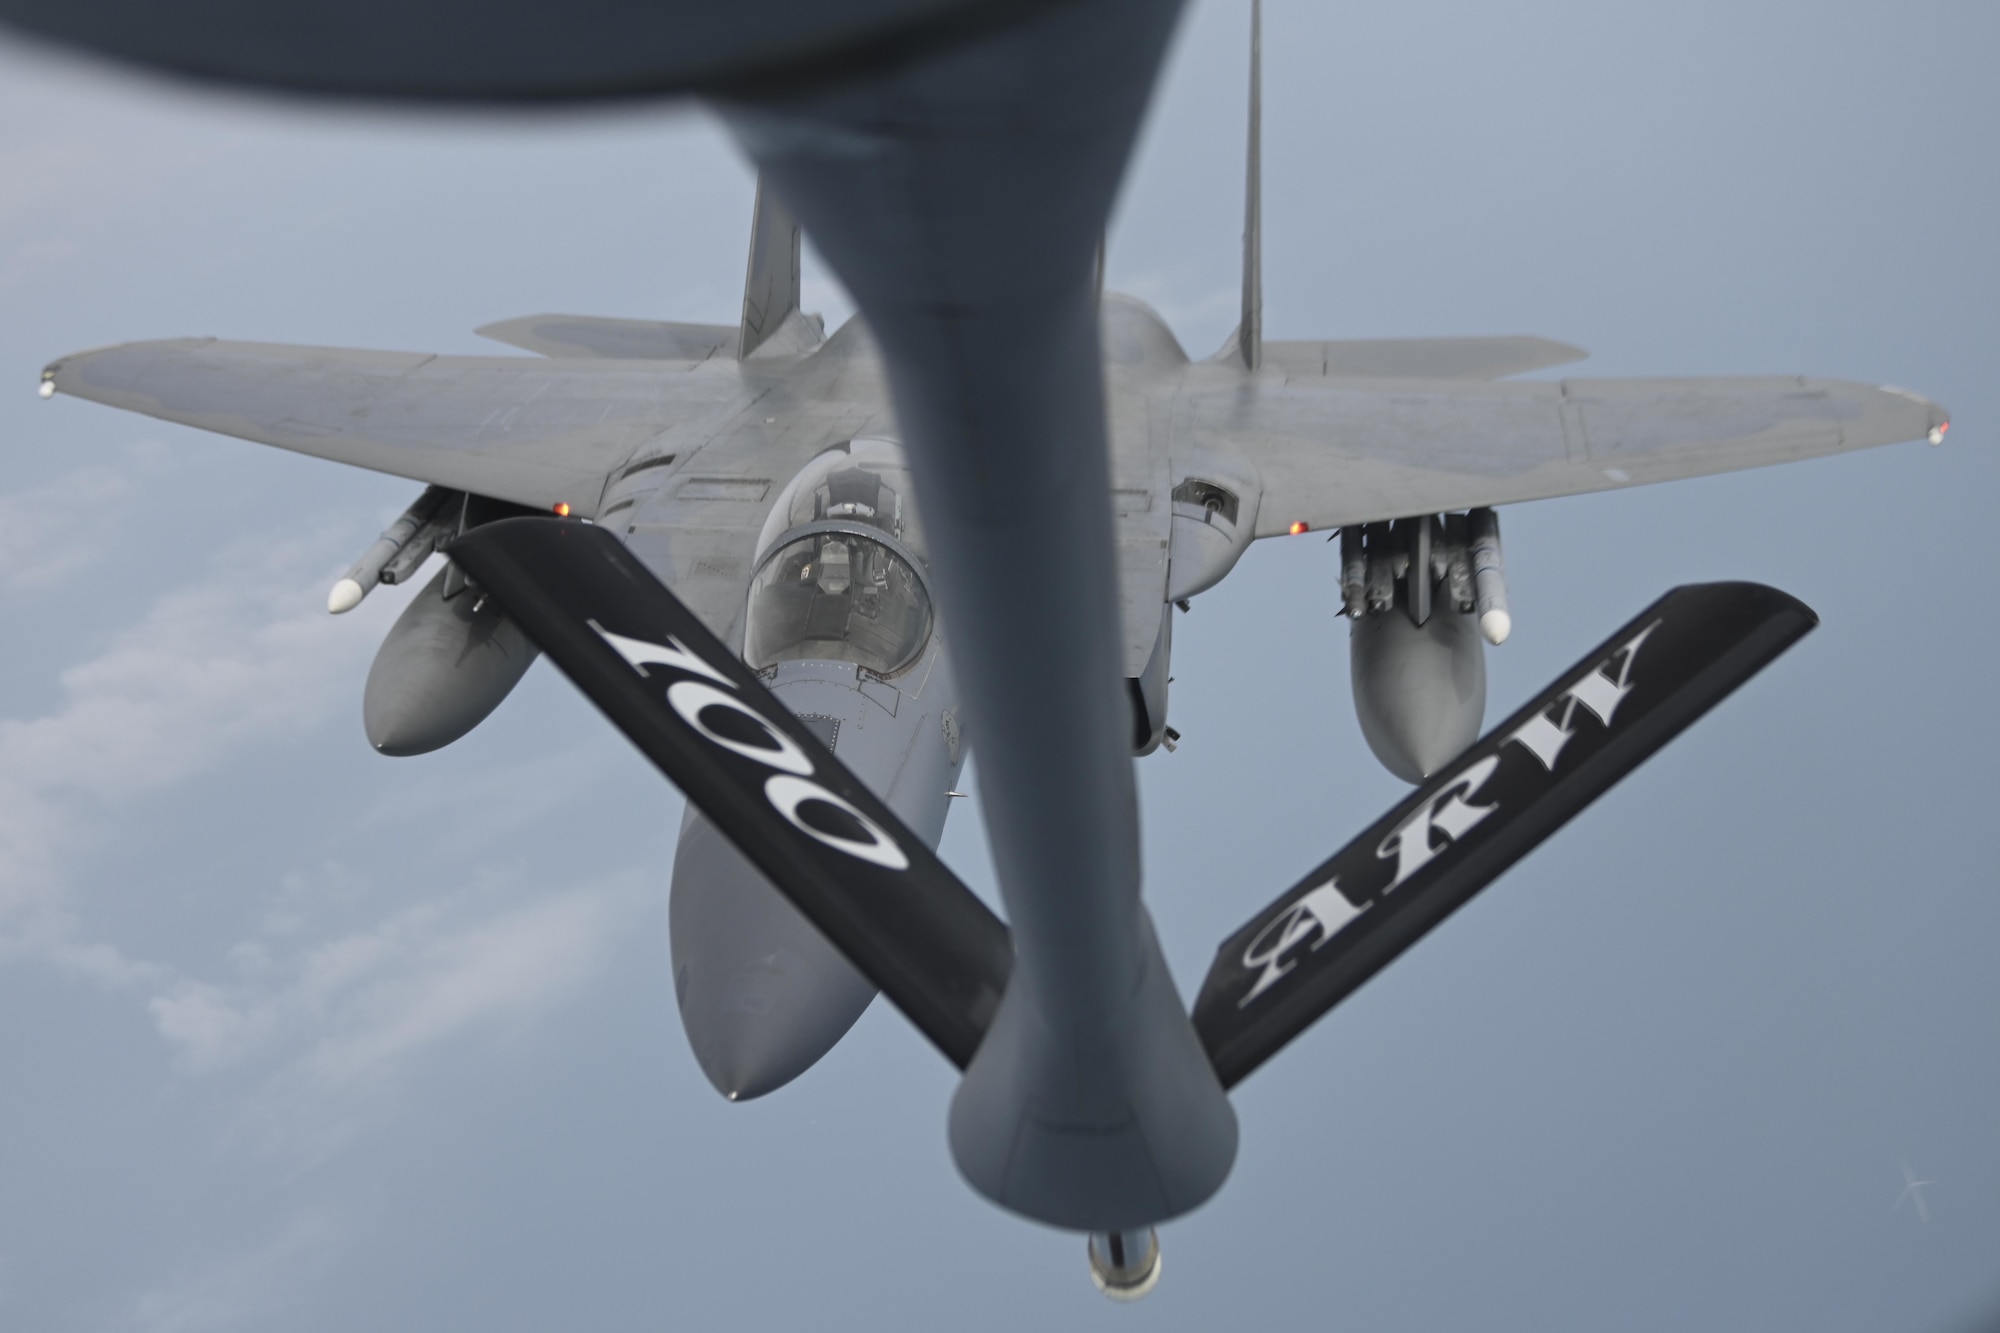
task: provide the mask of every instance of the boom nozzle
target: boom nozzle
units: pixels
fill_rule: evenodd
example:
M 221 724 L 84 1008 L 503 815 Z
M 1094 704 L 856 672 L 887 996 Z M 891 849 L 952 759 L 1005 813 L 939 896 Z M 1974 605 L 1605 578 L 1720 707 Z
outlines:
M 1089 1237 L 1087 1248 L 1092 1281 L 1107 1297 L 1120 1302 L 1137 1301 L 1150 1293 L 1157 1284 L 1161 1273 L 1161 1253 L 1156 1230 L 1148 1228 L 1141 1230 L 1094 1233 Z

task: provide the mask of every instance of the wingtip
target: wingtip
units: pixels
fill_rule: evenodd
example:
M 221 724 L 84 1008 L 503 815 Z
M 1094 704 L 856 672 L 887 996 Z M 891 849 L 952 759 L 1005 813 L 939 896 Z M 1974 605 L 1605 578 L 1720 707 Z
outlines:
M 1924 436 L 1932 446 L 1942 445 L 1952 425 L 1951 414 L 1948 408 L 1925 395 L 1895 385 L 1881 384 L 1873 387 L 1879 392 L 1900 398 L 1916 405 L 1924 411 L 1925 427 Z

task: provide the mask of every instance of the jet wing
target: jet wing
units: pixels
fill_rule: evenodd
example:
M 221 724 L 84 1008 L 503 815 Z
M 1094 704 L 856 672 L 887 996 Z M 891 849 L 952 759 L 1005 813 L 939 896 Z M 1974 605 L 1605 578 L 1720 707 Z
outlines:
M 1265 375 L 1248 392 L 1240 375 L 1223 384 L 1190 388 L 1187 419 L 1194 434 L 1214 438 L 1251 460 L 1261 473 L 1264 495 L 1256 536 L 1279 535 L 1301 521 L 1315 528 L 1582 493 L 1750 468 L 1926 437 L 1949 424 L 1942 406 L 1905 391 L 1844 381 L 1804 378 L 1608 379 L 1534 383 L 1300 379 Z
M 607 476 L 670 423 L 741 402 L 744 394 L 734 363 L 705 373 L 697 367 L 614 361 L 548 361 L 511 357 L 462 357 L 191 339 L 121 345 L 62 358 L 43 372 L 57 391 L 147 415 L 369 469 L 540 508 L 566 502 L 577 516 L 593 516 Z
M 1265 341 L 1262 345 L 1262 365 L 1294 377 L 1490 380 L 1584 360 L 1588 353 L 1574 346 L 1535 336 L 1499 336 L 1310 341 Z
M 683 323 L 541 313 L 488 324 L 475 330 L 476 335 L 552 358 L 600 358 L 634 360 L 701 361 L 717 355 L 734 356 L 740 332 L 734 325 Z
M 732 355 L 707 366 L 638 361 L 455 357 L 189 339 L 125 345 L 62 358 L 44 373 L 60 392 L 164 419 L 369 469 L 543 509 L 565 502 L 576 517 L 597 517 L 607 484 L 642 447 L 653 460 L 672 456 L 681 469 L 655 468 L 664 490 L 614 515 L 625 539 L 716 633 L 731 635 L 741 614 L 744 578 L 766 507 L 762 501 L 772 481 L 734 482 L 737 474 L 781 481 L 825 442 L 816 434 L 853 424 L 830 406 L 778 440 L 742 428 L 761 393 Z M 666 514 L 637 518 L 669 501 Z

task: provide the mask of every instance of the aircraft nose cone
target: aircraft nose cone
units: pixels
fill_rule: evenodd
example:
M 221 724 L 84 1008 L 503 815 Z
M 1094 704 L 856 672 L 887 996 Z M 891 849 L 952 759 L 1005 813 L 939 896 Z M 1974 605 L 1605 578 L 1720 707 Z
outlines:
M 779 1089 L 806 1071 L 842 1037 L 875 994 L 857 976 L 824 984 L 801 959 L 782 951 L 765 960 L 766 966 L 738 969 L 703 996 L 693 986 L 681 1012 L 699 1065 L 713 1086 L 729 1101 L 748 1101 Z M 690 1009 L 706 1009 L 698 1019 Z
M 693 815 L 684 827 L 674 869 L 669 914 L 675 984 L 683 1025 L 698 1064 L 716 1089 L 731 1101 L 749 1100 L 775 1090 L 801 1075 L 838 1042 L 872 1000 L 876 990 L 705 820 Z

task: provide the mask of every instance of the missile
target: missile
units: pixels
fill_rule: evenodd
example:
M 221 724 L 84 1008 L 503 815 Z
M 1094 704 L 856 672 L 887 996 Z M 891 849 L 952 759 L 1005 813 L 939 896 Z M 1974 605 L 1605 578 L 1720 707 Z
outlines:
M 1511 623 L 1504 577 L 1504 568 L 1497 515 L 1490 507 L 1470 510 L 1467 516 L 1468 535 L 1475 593 L 1475 607 L 1481 632 L 1487 641 L 1497 646 L 1505 641 L 1511 632 Z
M 363 554 L 329 592 L 327 606 L 330 614 L 342 614 L 358 605 L 378 582 L 396 583 L 408 577 L 444 536 L 446 501 L 457 492 L 431 485 Z

